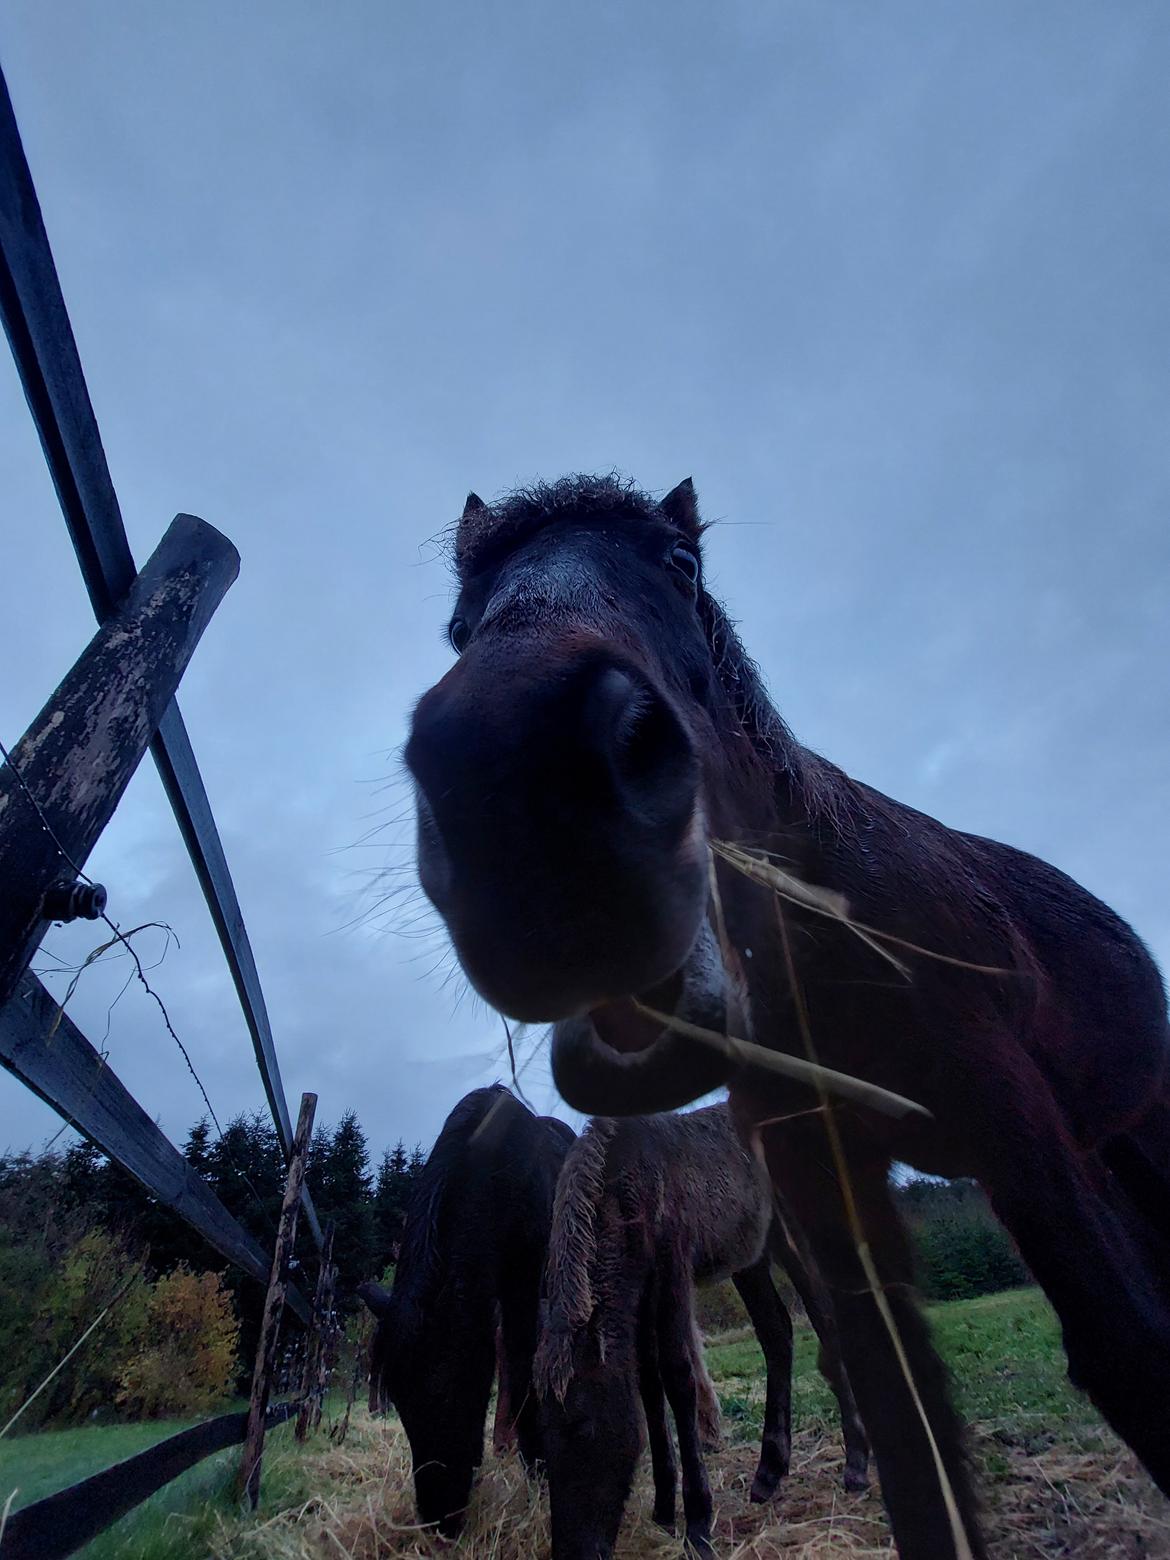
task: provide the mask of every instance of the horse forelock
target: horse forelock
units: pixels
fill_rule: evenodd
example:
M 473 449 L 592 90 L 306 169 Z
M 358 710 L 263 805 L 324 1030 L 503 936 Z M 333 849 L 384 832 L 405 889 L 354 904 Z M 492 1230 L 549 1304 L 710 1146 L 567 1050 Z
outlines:
M 491 504 L 466 511 L 449 534 L 451 551 L 460 584 L 546 526 L 592 514 L 640 524 L 673 524 L 655 499 L 616 472 L 600 475 L 573 474 L 551 483 L 541 482 L 516 490 Z

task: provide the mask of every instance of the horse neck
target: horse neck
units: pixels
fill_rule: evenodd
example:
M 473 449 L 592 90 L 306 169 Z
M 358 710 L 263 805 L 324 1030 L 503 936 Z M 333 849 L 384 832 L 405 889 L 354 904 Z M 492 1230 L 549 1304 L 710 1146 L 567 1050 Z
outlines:
M 836 766 L 800 746 L 776 716 L 775 728 L 763 733 L 738 728 L 720 742 L 718 756 L 707 775 L 708 825 L 712 838 L 771 851 L 786 858 L 794 869 L 814 869 L 819 861 L 840 854 L 867 824 L 866 790 Z
M 679 1211 L 690 1246 L 699 1256 L 700 1264 L 711 1271 L 731 1273 L 751 1264 L 760 1254 L 771 1218 L 770 1183 L 740 1142 L 725 1103 L 670 1119 L 677 1140 L 668 1173 L 670 1200 Z
M 821 757 L 799 747 L 772 771 L 776 863 L 807 887 L 830 891 L 854 919 L 945 955 L 1010 969 L 1027 960 L 1018 924 L 979 842 L 855 780 Z M 871 963 L 873 957 L 854 936 L 841 932 L 837 952 L 842 968 L 853 959 Z M 809 948 L 806 939 L 797 939 L 791 948 L 798 965 Z M 788 919 L 809 913 L 791 905 Z M 776 929 L 775 906 L 769 906 L 770 923 Z M 813 913 L 824 933 L 823 916 Z M 822 934 L 822 951 L 831 944 Z

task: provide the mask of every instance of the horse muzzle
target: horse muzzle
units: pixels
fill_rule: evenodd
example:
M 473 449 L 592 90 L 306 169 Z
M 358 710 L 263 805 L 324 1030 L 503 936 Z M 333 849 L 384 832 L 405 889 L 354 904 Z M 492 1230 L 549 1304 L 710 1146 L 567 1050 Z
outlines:
M 699 752 L 673 697 L 633 662 L 617 657 L 601 642 L 573 643 L 559 658 L 537 645 L 508 641 L 506 660 L 473 648 L 417 706 L 405 757 L 416 785 L 419 881 L 445 923 L 467 978 L 484 999 L 510 1017 L 529 1022 L 556 1022 L 662 983 L 685 961 L 706 904 L 708 867 Z
M 741 980 L 726 969 L 711 922 L 704 919 L 689 956 L 674 978 L 640 1000 L 630 999 L 607 1004 L 582 1017 L 562 1021 L 553 1028 L 551 1054 L 552 1076 L 560 1094 L 571 1107 L 589 1115 L 628 1116 L 674 1110 L 730 1083 L 739 1067 L 731 1055 L 717 1044 L 717 1037 L 746 1033 L 747 1007 Z M 656 1014 L 688 1026 L 675 1029 Z M 714 1038 L 710 1042 L 689 1031 L 698 1029 Z

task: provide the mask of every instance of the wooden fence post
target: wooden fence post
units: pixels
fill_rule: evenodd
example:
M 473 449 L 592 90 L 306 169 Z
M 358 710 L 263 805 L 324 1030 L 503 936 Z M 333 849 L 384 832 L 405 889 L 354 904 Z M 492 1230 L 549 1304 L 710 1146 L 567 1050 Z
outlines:
M 96 918 L 104 908 L 105 894 L 92 885 L 79 885 L 78 894 L 89 903 L 69 904 L 69 891 L 129 783 L 213 613 L 239 570 L 239 557 L 233 545 L 215 529 L 195 517 L 180 515 L 174 520 L 117 610 L 100 628 L 0 770 L 0 1002 L 8 1001 L 52 919 Z
M 288 1176 L 282 1206 L 254 1370 L 247 1434 L 237 1484 L 239 1494 L 255 1510 L 258 1500 L 267 1408 L 276 1356 L 290 1260 L 292 1254 L 308 1149 L 317 1100 L 316 1094 L 304 1093 L 302 1098 L 288 1169 Z
M 320 1402 L 325 1383 L 327 1353 L 325 1332 L 331 1325 L 333 1286 L 336 1270 L 331 1263 L 335 1224 L 331 1220 L 326 1228 L 316 1289 L 313 1304 L 313 1322 L 306 1344 L 300 1395 L 301 1403 L 295 1427 L 296 1440 L 304 1441 L 310 1428 L 314 1428 L 320 1417 Z

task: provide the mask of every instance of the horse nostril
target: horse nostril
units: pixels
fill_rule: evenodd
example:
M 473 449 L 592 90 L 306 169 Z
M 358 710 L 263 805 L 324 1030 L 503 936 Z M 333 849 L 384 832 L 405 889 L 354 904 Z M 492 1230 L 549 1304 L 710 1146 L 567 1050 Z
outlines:
M 452 874 L 450 857 L 428 798 L 421 785 L 416 784 L 417 856 L 420 881 L 425 892 L 435 905 L 441 907 L 449 898 Z
M 635 687 L 615 723 L 611 736 L 611 761 L 621 779 L 635 786 L 652 775 L 658 759 L 662 706 L 657 704 L 646 691 Z
M 656 691 L 617 667 L 604 669 L 591 691 L 586 719 L 594 742 L 607 761 L 618 795 L 625 806 L 652 823 L 685 825 L 692 813 L 698 769 L 690 739 L 670 705 Z

